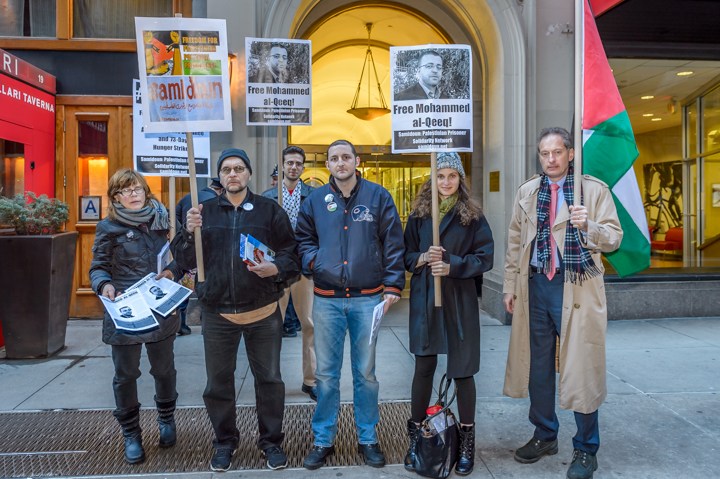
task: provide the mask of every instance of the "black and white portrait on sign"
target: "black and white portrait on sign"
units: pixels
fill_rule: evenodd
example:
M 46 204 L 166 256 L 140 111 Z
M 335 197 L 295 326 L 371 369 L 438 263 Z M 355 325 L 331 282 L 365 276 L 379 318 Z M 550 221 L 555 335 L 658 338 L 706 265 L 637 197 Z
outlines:
M 311 115 L 312 53 L 310 40 L 296 39 L 265 39 L 245 37 L 247 80 L 246 85 L 246 117 L 247 125 L 310 125 L 312 121 Z
M 390 60 L 394 71 L 392 86 L 395 101 L 438 99 L 469 99 L 471 82 L 469 49 L 448 48 L 436 45 L 408 48 L 398 47 L 395 56 Z
M 392 144 L 392 153 L 445 151 L 466 152 L 472 151 L 473 107 L 471 95 L 472 75 L 472 61 L 471 48 L 467 45 L 446 44 L 390 47 L 391 78 Z
M 298 43 L 279 40 L 260 40 L 249 41 L 249 51 L 247 51 L 247 78 L 250 83 L 277 83 L 310 84 L 310 62 L 310 43 Z

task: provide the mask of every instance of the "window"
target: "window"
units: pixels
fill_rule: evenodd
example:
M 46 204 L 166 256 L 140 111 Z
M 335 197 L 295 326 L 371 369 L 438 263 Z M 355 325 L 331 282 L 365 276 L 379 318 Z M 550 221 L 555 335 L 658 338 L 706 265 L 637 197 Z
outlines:
M 27 37 L 56 37 L 56 0 L 0 0 L 0 36 Z

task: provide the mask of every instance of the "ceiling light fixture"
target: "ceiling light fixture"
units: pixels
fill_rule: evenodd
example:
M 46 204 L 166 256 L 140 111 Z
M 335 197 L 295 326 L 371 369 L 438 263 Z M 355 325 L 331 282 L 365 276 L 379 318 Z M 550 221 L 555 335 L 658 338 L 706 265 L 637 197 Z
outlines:
M 373 24 L 367 22 L 365 26 L 368 33 L 368 44 L 364 61 L 363 66 L 357 88 L 351 107 L 347 112 L 362 120 L 372 120 L 380 117 L 386 114 L 390 113 L 382 91 L 372 53 L 370 46 L 371 42 L 371 32 Z M 371 91 L 370 65 L 371 65 L 375 78 L 381 104 L 374 107 L 370 105 Z M 361 87 L 366 66 L 368 70 L 367 86 L 368 96 L 367 107 L 361 107 L 358 106 Z
M 656 118 L 652 118 L 651 121 L 661 121 L 662 119 L 663 118 L 654 117 Z
M 695 73 L 692 71 L 684 71 L 676 73 L 676 76 L 680 76 L 680 77 L 693 75 Z
M 654 95 L 644 95 L 646 96 L 641 96 L 642 101 L 643 100 L 647 100 L 654 99 Z
M 641 116 L 645 117 L 652 117 L 655 115 L 652 113 L 646 113 Z

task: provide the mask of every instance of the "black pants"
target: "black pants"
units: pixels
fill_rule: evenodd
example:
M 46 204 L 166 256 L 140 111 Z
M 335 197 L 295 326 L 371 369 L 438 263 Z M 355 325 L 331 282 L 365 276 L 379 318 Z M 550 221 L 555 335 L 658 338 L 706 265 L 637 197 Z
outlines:
M 433 379 L 437 364 L 437 355 L 421 356 L 415 355 L 415 370 L 412 384 L 411 397 L 411 420 L 418 423 L 424 420 L 426 416 L 426 410 L 431 400 Z M 465 424 L 474 424 L 476 397 L 476 392 L 474 376 L 462 378 L 452 378 L 458 387 L 457 398 L 457 404 L 460 423 Z
M 561 334 L 563 302 L 563 269 L 551 281 L 543 273 L 532 273 L 529 279 L 529 295 L 530 368 L 529 387 L 530 404 L 529 419 L 535 427 L 534 437 L 543 441 L 551 441 L 557 438 L 559 423 L 555 410 L 556 380 L 555 362 L 556 350 L 556 340 Z M 573 447 L 595 455 L 599 447 L 598 410 L 588 414 L 574 412 L 577 429 L 577 433 L 573 438 Z M 581 323 L 576 327 L 582 327 Z
M 137 391 L 137 380 L 141 375 L 140 362 L 142 343 L 132 345 L 112 345 L 112 357 L 115 369 L 115 375 L 113 381 L 113 387 L 117 411 L 131 409 L 139 406 Z M 173 334 L 167 338 L 157 342 L 145 343 L 150 366 L 150 373 L 153 377 L 155 382 L 156 401 L 163 402 L 177 400 L 176 381 L 176 370 L 174 364 L 174 345 L 175 335 Z
M 282 317 L 278 308 L 274 313 L 262 320 L 245 325 L 239 325 L 227 320 L 218 314 L 203 311 L 202 315 L 207 384 L 203 396 L 209 418 L 211 422 L 216 436 L 213 444 L 215 448 L 237 448 L 240 433 L 236 424 L 236 400 L 235 376 L 237 356 L 240 340 L 244 336 L 249 365 L 254 378 L 254 382 L 259 429 L 258 447 L 263 450 L 275 445 L 280 446 L 284 436 L 282 428 L 285 400 L 285 386 L 280 374 L 280 355 L 282 340 Z

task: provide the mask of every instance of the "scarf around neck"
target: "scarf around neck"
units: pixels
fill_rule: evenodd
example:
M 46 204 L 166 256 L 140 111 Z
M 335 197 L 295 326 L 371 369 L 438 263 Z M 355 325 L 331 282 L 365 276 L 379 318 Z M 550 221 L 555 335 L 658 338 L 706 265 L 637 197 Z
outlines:
M 458 195 L 456 191 L 456 193 L 444 199 L 440 200 L 439 211 L 439 221 L 441 221 L 448 212 L 456 205 L 458 199 Z
M 121 222 L 127 225 L 136 227 L 147 223 L 151 220 L 150 230 L 169 230 L 169 215 L 167 210 L 161 203 L 154 199 L 151 199 L 149 204 L 139 210 L 130 210 L 126 208 L 119 202 L 113 202 L 116 217 Z
M 562 264 L 564 268 L 565 282 L 580 283 L 602 273 L 593 260 L 590 251 L 582 246 L 579 236 L 579 229 L 569 225 L 569 219 L 566 228 Z M 551 250 L 550 235 L 551 227 L 549 219 L 549 210 L 551 196 L 548 177 L 543 173 L 537 202 L 537 214 L 538 228 L 536 240 L 537 256 L 538 265 L 542 267 L 542 272 L 546 274 L 553 268 Z M 571 164 L 563 186 L 564 199 L 567 205 L 573 204 L 574 198 L 574 170 Z M 583 200 L 581 195 L 581 205 Z

